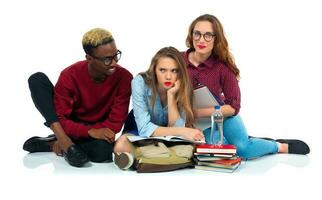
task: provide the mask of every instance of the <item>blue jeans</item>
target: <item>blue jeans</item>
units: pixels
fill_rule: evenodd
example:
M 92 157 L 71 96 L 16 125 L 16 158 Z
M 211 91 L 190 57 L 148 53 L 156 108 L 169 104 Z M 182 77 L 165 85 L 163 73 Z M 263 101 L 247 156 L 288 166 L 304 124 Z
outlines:
M 226 118 L 224 122 L 224 126 L 223 130 L 224 134 L 223 144 L 232 144 L 236 146 L 237 150 L 237 155 L 241 157 L 246 160 L 263 156 L 269 154 L 274 154 L 278 152 L 278 147 L 276 142 L 257 138 L 249 138 L 247 131 L 241 118 L 239 115 L 227 118 Z M 207 143 L 210 143 L 210 128 L 204 131 L 205 138 Z M 219 135 L 218 131 L 215 131 L 213 140 L 216 144 L 219 140 Z

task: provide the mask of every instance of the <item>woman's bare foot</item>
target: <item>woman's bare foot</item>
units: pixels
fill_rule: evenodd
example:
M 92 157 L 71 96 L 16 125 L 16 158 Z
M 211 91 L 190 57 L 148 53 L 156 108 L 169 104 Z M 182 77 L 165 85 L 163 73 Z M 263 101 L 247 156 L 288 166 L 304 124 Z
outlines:
M 281 153 L 288 153 L 288 144 L 286 143 L 277 143 L 279 144 L 279 148 L 278 152 Z

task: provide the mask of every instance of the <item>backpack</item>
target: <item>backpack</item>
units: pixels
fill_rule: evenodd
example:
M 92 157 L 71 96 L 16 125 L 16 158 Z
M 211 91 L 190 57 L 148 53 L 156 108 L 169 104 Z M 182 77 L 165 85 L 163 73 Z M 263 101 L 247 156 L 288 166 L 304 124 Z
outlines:
M 194 147 L 191 143 L 183 142 L 171 142 L 160 140 L 154 139 L 144 140 L 132 142 L 133 148 L 132 147 L 135 160 L 133 168 L 139 173 L 161 172 L 170 171 L 191 167 L 192 169 L 194 165 L 192 161 Z M 123 134 L 131 134 L 138 135 L 137 125 L 136 125 L 134 117 L 133 110 L 131 110 L 126 120 L 123 131 Z
M 194 166 L 192 160 L 193 153 L 194 147 L 192 144 L 183 142 L 172 142 L 164 141 L 153 139 L 149 140 L 145 140 L 139 141 L 132 143 L 134 148 L 134 155 L 136 159 L 134 167 L 138 173 L 162 172 L 175 170 L 192 167 Z

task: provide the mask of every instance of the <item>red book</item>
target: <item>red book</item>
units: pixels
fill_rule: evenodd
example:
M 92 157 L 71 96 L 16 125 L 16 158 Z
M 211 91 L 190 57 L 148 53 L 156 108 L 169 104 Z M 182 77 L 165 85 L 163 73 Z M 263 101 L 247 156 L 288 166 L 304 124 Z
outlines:
M 208 153 L 231 154 L 235 154 L 237 151 L 235 146 L 230 144 L 221 144 L 223 145 L 215 144 L 199 144 L 197 145 L 196 146 L 196 152 L 199 153 Z
M 241 158 L 239 157 L 235 159 L 224 159 L 213 161 L 215 163 L 226 165 L 234 165 L 240 162 L 241 162 Z

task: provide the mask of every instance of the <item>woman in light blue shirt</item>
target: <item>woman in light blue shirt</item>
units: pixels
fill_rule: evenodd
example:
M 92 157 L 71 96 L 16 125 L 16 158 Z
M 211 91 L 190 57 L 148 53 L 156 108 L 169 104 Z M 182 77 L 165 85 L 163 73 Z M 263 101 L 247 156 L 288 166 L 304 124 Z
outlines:
M 192 88 L 185 63 L 179 51 L 172 47 L 166 47 L 159 50 L 152 59 L 151 64 L 148 70 L 137 75 L 132 81 L 132 99 L 133 109 L 138 135 L 146 137 L 155 136 L 159 136 L 174 135 L 181 136 L 189 140 L 205 140 L 201 130 L 193 128 L 194 118 L 192 108 Z M 122 169 L 126 169 L 131 161 L 124 165 L 124 160 L 131 160 L 131 146 L 125 135 L 122 135 L 117 141 L 114 148 L 115 156 L 115 163 Z

